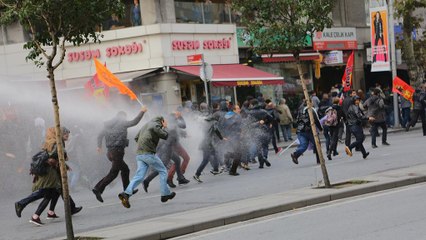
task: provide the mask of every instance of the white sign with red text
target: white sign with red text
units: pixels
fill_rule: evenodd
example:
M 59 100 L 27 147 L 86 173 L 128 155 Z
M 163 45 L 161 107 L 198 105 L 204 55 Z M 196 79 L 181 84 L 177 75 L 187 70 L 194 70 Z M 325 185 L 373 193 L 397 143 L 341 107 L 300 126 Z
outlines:
M 355 28 L 326 28 L 321 32 L 315 32 L 313 35 L 313 46 L 314 50 L 348 50 L 357 49 L 357 45 L 356 30 Z

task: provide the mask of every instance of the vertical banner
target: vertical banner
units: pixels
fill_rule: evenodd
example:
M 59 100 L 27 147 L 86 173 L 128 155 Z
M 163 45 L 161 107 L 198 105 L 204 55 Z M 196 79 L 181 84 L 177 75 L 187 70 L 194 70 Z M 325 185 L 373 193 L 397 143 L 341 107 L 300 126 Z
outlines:
M 354 63 L 354 52 L 353 50 L 350 56 L 349 56 L 342 80 L 343 91 L 346 92 L 350 90 L 352 86 L 353 65 Z
M 388 15 L 387 6 L 383 6 L 385 7 L 370 8 L 370 17 L 371 25 L 370 23 L 371 41 L 371 59 L 372 65 L 371 72 L 391 71 L 389 49 L 388 20 Z

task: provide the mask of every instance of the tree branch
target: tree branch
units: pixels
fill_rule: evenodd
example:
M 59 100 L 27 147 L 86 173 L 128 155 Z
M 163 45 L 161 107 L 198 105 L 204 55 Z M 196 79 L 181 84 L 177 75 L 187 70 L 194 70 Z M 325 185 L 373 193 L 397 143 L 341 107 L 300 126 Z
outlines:
M 60 44 L 60 46 L 61 52 L 59 61 L 53 66 L 53 68 L 54 70 L 58 68 L 62 63 L 65 57 L 66 50 L 65 47 L 65 36 L 64 36 Z
M 35 43 L 35 44 L 37 48 L 45 57 L 45 58 L 49 60 L 51 56 L 47 55 L 46 51 L 40 44 L 38 40 L 36 40 L 36 32 L 30 20 L 28 19 L 26 19 L 30 27 L 33 43 Z

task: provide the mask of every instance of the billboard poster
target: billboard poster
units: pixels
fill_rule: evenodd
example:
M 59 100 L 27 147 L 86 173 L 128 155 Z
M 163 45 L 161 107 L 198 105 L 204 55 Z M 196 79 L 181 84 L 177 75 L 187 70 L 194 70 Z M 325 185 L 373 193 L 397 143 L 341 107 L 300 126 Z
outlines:
M 389 48 L 388 21 L 387 6 L 384 7 L 370 8 L 370 17 L 371 23 L 370 27 L 371 39 L 371 50 L 372 48 L 371 56 L 371 60 L 372 66 L 371 71 L 373 72 L 390 71 L 391 69 L 390 63 Z

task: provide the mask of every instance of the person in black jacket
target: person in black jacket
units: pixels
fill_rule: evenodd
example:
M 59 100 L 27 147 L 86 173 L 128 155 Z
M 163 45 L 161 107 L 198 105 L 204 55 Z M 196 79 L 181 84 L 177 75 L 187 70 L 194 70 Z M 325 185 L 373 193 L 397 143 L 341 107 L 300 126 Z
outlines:
M 250 129 L 252 129 L 252 133 L 254 138 L 255 143 L 257 144 L 256 149 L 257 154 L 259 162 L 259 168 L 264 168 L 264 164 L 265 165 L 270 168 L 271 164 L 268 160 L 268 147 L 271 140 L 271 133 L 270 129 L 272 128 L 272 123 L 273 117 L 264 109 L 263 109 L 261 104 L 258 100 L 254 99 L 250 102 L 252 107 L 249 113 L 249 116 L 252 121 L 250 125 Z
M 348 93 L 347 94 L 342 103 L 342 109 L 345 116 L 346 118 L 349 107 L 353 104 L 353 97 L 357 96 L 357 92 L 354 90 L 352 90 Z M 351 133 L 350 128 L 346 120 L 345 122 L 345 145 L 348 146 L 351 144 Z
M 118 175 L 120 171 L 123 187 L 125 190 L 129 184 L 129 175 L 130 171 L 127 164 L 124 161 L 124 149 L 128 146 L 129 142 L 127 138 L 127 129 L 131 127 L 135 126 L 139 123 L 147 109 L 144 105 L 140 112 L 133 120 L 129 121 L 126 120 L 126 112 L 121 111 L 111 120 L 106 122 L 103 130 L 98 136 L 97 143 L 98 141 L 98 146 L 97 150 L 100 154 L 102 151 L 102 142 L 105 137 L 105 144 L 108 150 L 106 155 L 112 164 L 110 171 L 102 180 L 100 180 L 92 190 L 98 201 L 103 202 L 103 199 L 101 195 L 105 189 Z
M 365 138 L 363 131 L 362 125 L 363 121 L 369 120 L 373 120 L 373 117 L 367 118 L 362 111 L 359 106 L 360 104 L 360 98 L 359 96 L 355 96 L 354 98 L 353 96 L 353 103 L 349 108 L 347 113 L 346 116 L 347 123 L 351 132 L 355 137 L 356 141 L 345 147 L 346 154 L 350 156 L 352 156 L 352 149 L 356 147 L 362 152 L 364 160 L 365 159 L 366 159 L 369 154 L 365 149 L 363 145 L 363 142 Z
M 311 126 L 311 122 L 309 116 L 306 101 L 304 101 L 303 105 L 300 107 L 297 119 L 297 129 L 296 131 L 298 139 L 300 143 L 295 152 L 291 154 L 292 161 L 296 164 L 298 164 L 298 158 L 308 149 L 309 143 L 313 144 L 318 164 L 320 163 L 318 152 L 316 151 L 316 147 L 314 138 Z M 322 131 L 323 129 L 315 109 L 313 107 L 312 110 L 314 117 L 314 121 L 316 126 L 319 131 Z
M 410 127 L 414 127 L 420 116 L 422 122 L 423 136 L 426 136 L 426 119 L 425 115 L 426 101 L 426 89 L 425 85 L 422 90 L 422 88 L 416 89 L 416 90 L 413 96 L 413 116 L 411 120 L 407 125 L 406 127 L 406 131 L 409 131 Z
M 205 121 L 207 121 L 209 125 L 207 129 L 208 129 L 200 145 L 200 149 L 203 153 L 203 159 L 196 171 L 195 175 L 193 177 L 197 182 L 202 183 L 200 176 L 207 164 L 208 164 L 210 160 L 213 166 L 212 174 L 216 174 L 220 173 L 219 170 L 219 166 L 218 155 L 215 146 L 220 140 L 228 140 L 224 138 L 218 127 L 219 116 L 218 114 L 214 114 L 206 118 Z

